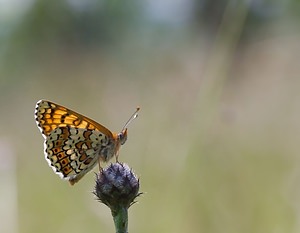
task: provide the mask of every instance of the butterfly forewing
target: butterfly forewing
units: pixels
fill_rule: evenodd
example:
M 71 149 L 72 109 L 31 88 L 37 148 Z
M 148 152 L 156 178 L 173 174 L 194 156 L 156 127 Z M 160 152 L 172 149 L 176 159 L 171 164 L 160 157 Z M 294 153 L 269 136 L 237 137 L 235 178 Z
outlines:
M 69 126 L 78 128 L 82 128 L 91 129 L 91 130 L 96 129 L 102 132 L 110 137 L 113 137 L 111 131 L 106 128 L 93 120 L 80 114 L 76 112 L 54 103 L 49 101 L 41 100 L 36 105 L 35 115 L 37 124 L 43 136 L 46 137 L 53 130 L 58 127 L 65 126 Z
M 82 115 L 64 107 L 45 100 L 42 100 L 37 103 L 35 114 L 37 125 L 45 139 L 44 146 L 46 160 L 55 172 L 62 178 L 69 180 L 71 184 L 78 182 L 82 177 L 94 167 L 98 160 L 107 161 L 115 155 L 119 146 L 116 134 L 112 134 L 108 129 L 96 122 Z

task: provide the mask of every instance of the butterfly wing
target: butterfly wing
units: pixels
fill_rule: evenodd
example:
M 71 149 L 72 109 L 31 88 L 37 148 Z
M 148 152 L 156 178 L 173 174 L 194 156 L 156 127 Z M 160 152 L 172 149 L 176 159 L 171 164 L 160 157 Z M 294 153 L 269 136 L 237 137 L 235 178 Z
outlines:
M 105 149 L 115 145 L 108 139 L 108 137 L 99 131 L 86 129 L 76 128 L 67 126 L 65 127 L 59 127 L 50 132 L 44 143 L 46 161 L 47 160 L 50 166 L 61 178 L 69 180 L 72 185 L 77 182 L 94 167 L 100 157 L 105 155 L 104 152 Z
M 108 129 L 96 122 L 82 115 L 64 107 L 45 100 L 42 100 L 37 103 L 35 114 L 37 125 L 45 139 L 44 146 L 45 157 L 49 165 L 61 178 L 69 180 L 72 185 L 77 182 L 88 172 L 94 167 L 98 160 L 108 161 L 115 154 L 118 143 L 115 134 L 112 134 Z
M 45 138 L 49 135 L 51 131 L 59 127 L 70 126 L 70 127 L 90 129 L 91 130 L 98 130 L 102 132 L 109 137 L 113 138 L 112 132 L 103 126 L 93 120 L 78 113 L 72 110 L 66 108 L 62 106 L 49 101 L 41 100 L 37 102 L 35 110 L 35 118 L 37 125 L 41 132 L 44 138 Z

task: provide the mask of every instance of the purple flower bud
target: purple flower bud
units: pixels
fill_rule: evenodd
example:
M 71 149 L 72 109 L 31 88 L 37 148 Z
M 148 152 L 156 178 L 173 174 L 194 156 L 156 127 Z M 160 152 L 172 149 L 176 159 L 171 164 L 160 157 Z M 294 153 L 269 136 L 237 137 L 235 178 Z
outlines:
M 138 193 L 139 189 L 139 180 L 127 164 L 118 163 L 114 163 L 98 173 L 96 179 L 96 183 L 94 193 L 97 197 L 98 200 L 108 206 L 111 210 L 113 212 L 121 207 L 128 209 L 131 205 L 135 203 L 135 198 L 142 193 Z

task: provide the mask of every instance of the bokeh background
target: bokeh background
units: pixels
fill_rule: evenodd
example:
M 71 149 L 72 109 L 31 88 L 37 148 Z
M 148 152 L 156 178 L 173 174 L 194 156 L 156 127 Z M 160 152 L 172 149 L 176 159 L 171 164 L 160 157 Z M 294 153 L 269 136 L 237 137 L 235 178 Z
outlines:
M 261 233 L 272 232 L 277 233 L 300 232 L 300 157 L 299 153 L 300 117 L 300 57 L 299 0 L 278 1 L 254 0 L 245 1 L 221 0 L 140 0 L 119 1 L 115 0 L 68 0 L 64 1 L 28 0 L 0 0 L 0 212 L 0 232 L 23 233 L 41 232 L 46 233 L 115 232 L 109 209 L 96 201 L 92 193 L 95 177 L 92 171 L 73 187 L 55 175 L 45 160 L 43 153 L 43 139 L 34 121 L 34 106 L 39 99 L 47 99 L 75 110 L 101 123 L 117 133 L 137 106 L 141 106 L 140 117 L 130 125 L 128 141 L 121 149 L 120 160 L 129 164 L 140 178 L 142 195 L 129 211 L 129 232 L 149 232 Z

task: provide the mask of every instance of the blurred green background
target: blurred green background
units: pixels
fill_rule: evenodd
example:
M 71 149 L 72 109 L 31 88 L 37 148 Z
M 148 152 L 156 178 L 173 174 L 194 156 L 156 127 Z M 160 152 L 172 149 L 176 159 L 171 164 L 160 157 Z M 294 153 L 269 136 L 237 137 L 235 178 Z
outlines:
M 136 0 L 118 1 L 114 0 L 20 1 L 0 0 L 0 158 L 0 232 L 24 233 L 41 232 L 46 233 L 115 232 L 109 208 L 96 202 L 92 193 L 95 177 L 92 171 L 73 187 L 55 175 L 44 159 L 43 150 L 43 140 L 34 120 L 34 106 L 39 99 L 47 99 L 75 110 L 118 132 L 137 106 L 141 106 L 140 117 L 130 125 L 127 143 L 122 147 L 119 160 L 129 164 L 140 178 L 142 195 L 129 211 L 129 232 L 149 232 L 261 233 L 272 232 L 277 233 L 300 232 L 300 159 L 299 155 L 300 115 L 300 59 L 299 0 L 278 1 L 254 0 L 250 1 L 194 0 L 161 1 L 157 0 Z

